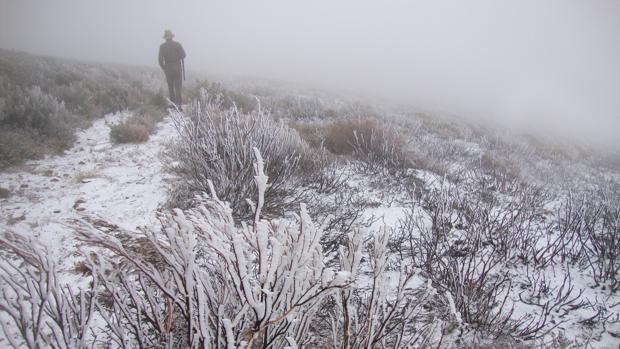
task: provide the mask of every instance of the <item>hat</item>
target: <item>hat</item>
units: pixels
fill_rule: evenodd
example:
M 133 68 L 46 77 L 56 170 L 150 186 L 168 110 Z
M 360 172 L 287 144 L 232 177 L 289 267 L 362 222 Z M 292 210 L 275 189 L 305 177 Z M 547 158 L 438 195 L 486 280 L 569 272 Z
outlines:
M 171 30 L 165 30 L 163 38 L 166 39 L 171 39 L 175 36 L 174 35 Z

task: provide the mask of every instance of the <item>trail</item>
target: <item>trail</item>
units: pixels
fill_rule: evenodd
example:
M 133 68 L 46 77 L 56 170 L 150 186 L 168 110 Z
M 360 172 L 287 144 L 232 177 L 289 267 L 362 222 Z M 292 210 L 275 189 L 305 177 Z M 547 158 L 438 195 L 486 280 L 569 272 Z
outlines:
M 13 192 L 8 198 L 0 199 L 0 232 L 11 231 L 30 237 L 48 249 L 64 268 L 70 268 L 75 261 L 76 243 L 75 234 L 68 222 L 86 215 L 90 217 L 100 217 L 125 229 L 134 229 L 154 222 L 156 208 L 165 201 L 166 193 L 166 178 L 159 155 L 165 143 L 177 134 L 169 116 L 157 126 L 156 131 L 147 142 L 140 144 L 112 144 L 109 138 L 110 125 L 116 123 L 131 114 L 125 113 L 110 114 L 97 121 L 89 128 L 78 132 L 74 146 L 63 154 L 29 162 L 19 168 L 0 174 L 0 186 Z

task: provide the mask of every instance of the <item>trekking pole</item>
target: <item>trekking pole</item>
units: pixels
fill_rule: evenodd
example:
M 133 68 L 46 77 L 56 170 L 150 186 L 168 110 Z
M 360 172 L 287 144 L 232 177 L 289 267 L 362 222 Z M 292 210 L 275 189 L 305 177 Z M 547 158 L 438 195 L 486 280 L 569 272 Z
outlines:
M 185 75 L 185 70 L 184 59 L 181 60 L 182 65 L 183 79 L 184 82 L 186 80 Z

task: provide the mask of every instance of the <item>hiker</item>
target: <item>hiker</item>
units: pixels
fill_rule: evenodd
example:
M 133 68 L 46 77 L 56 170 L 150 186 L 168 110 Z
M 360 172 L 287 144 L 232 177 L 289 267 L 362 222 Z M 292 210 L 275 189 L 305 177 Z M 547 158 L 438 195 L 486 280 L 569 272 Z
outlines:
M 169 30 L 165 30 L 163 38 L 167 41 L 160 45 L 158 61 L 159 59 L 159 64 L 165 73 L 169 91 L 169 97 L 172 102 L 181 109 L 182 97 L 181 98 L 182 84 L 185 75 L 184 66 L 184 59 L 186 56 L 184 49 L 179 42 L 172 40 L 174 38 L 174 34 Z

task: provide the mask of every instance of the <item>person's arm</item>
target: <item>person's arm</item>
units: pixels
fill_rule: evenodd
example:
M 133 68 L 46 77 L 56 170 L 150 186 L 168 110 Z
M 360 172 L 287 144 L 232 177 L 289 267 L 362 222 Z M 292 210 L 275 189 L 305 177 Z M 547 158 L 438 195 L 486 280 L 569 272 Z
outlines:
M 165 63 L 163 53 L 162 51 L 162 47 L 160 46 L 158 57 L 158 61 L 161 68 L 164 69 L 164 65 Z

